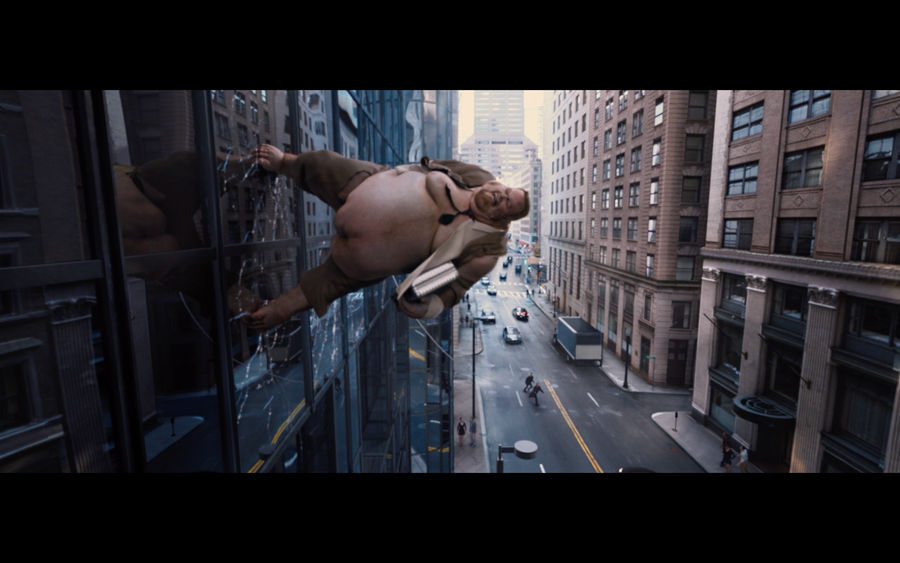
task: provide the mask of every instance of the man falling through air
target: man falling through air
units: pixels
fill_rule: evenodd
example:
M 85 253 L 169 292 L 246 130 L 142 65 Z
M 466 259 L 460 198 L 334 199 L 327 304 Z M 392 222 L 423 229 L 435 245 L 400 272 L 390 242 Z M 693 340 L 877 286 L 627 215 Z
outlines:
M 431 318 L 457 303 L 474 283 L 493 269 L 499 257 L 506 254 L 506 232 L 511 221 L 527 216 L 530 205 L 527 190 L 504 186 L 483 169 L 459 162 L 423 159 L 419 164 L 391 167 L 344 157 L 326 149 L 294 155 L 265 144 L 256 149 L 257 162 L 264 169 L 291 177 L 304 190 L 318 197 L 335 210 L 334 222 L 336 234 L 332 239 L 330 255 L 324 263 L 303 273 L 297 286 L 259 308 L 245 319 L 251 327 L 261 331 L 286 322 L 293 314 L 313 308 L 317 315 L 323 316 L 333 300 L 393 275 L 410 273 L 425 260 L 464 223 L 474 221 L 493 227 L 494 231 L 469 241 L 452 261 L 459 273 L 458 279 L 436 292 L 419 299 L 409 298 L 409 291 L 396 301 L 401 311 L 412 318 Z

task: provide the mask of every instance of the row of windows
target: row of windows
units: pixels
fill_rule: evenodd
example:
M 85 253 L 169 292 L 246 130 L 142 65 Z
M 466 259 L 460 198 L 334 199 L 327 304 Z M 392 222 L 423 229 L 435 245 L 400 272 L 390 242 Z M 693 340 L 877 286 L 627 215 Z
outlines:
M 794 123 L 829 113 L 831 90 L 792 90 L 789 95 L 788 123 Z M 734 113 L 732 119 L 732 142 L 741 139 L 760 133 L 762 129 L 762 122 L 764 111 L 764 102 L 759 102 Z
M 900 160 L 900 131 L 893 131 L 867 137 L 863 156 L 862 181 L 868 181 L 898 178 L 898 160 Z M 824 147 L 817 147 L 785 155 L 782 188 L 821 186 L 824 157 Z M 830 110 L 831 90 L 796 90 L 790 92 L 788 123 L 793 123 L 827 114 Z M 731 139 L 735 141 L 761 133 L 764 110 L 764 102 L 760 102 L 733 113 Z M 876 99 L 897 93 L 897 91 L 872 91 L 872 97 Z M 752 193 L 755 189 L 755 180 L 750 191 L 732 191 L 731 182 L 731 171 L 729 171 L 729 195 L 736 193 Z
M 653 123 L 655 127 L 663 123 L 664 101 L 664 96 L 660 96 L 655 100 L 653 114 Z M 617 112 L 622 112 L 627 110 L 627 90 L 620 90 L 618 95 Z M 605 104 L 605 121 L 610 121 L 613 117 L 613 110 L 614 98 L 608 98 Z M 635 91 L 634 100 L 636 101 L 644 97 L 645 90 Z M 594 121 L 596 127 L 599 123 L 599 109 L 595 111 L 595 116 Z M 695 98 L 691 97 L 695 104 L 700 104 L 699 97 Z M 703 108 L 702 112 L 705 117 L 705 108 L 706 106 L 705 101 L 701 104 Z M 706 92 L 696 92 L 702 97 L 706 97 Z M 692 114 L 697 116 L 697 106 Z
M 578 146 L 564 154 L 561 154 L 551 162 L 551 172 L 554 173 L 578 161 Z M 567 142 L 571 142 L 573 135 L 573 129 L 571 125 L 566 132 L 562 132 L 554 141 L 552 147 L 554 153 Z M 633 116 L 633 125 L 632 136 L 639 135 L 643 128 L 643 109 Z M 659 97 L 654 110 L 654 126 L 662 124 L 663 104 L 663 98 Z M 553 126 L 555 133 L 558 126 L 565 123 L 565 110 L 557 119 Z M 562 189 L 562 182 L 557 180 L 551 188 L 554 193 Z M 620 143 L 624 141 L 624 133 L 625 121 L 620 123 Z M 583 133 L 586 129 L 586 114 L 582 114 L 581 127 Z M 585 143 L 583 140 L 580 147 L 582 160 L 585 156 Z M 574 137 L 578 136 L 578 124 L 577 120 L 574 125 Z M 597 155 L 597 139 L 594 138 L 594 154 Z M 572 105 L 570 102 L 568 114 L 571 118 Z M 598 115 L 595 111 L 595 127 L 598 122 Z M 567 180 L 565 186 L 574 185 L 574 180 L 571 185 Z M 576 99 L 576 111 L 577 109 L 577 97 Z M 581 173 L 583 179 L 583 169 Z
M 569 206 L 570 198 L 566 198 L 564 199 L 558 200 L 551 202 L 551 213 L 569 213 L 570 211 Z M 579 202 L 578 207 L 578 211 L 581 212 L 584 210 L 584 194 L 579 194 L 577 201 Z M 576 197 L 572 195 L 571 202 L 571 211 L 575 213 L 576 207 Z
M 551 248 L 550 253 L 550 278 L 555 280 L 555 284 L 562 292 L 566 292 L 570 295 L 574 295 L 577 299 L 581 299 L 580 291 L 581 287 L 582 270 L 581 266 L 582 260 L 582 255 L 556 248 Z M 567 274 L 564 279 L 564 274 Z
M 851 246 L 850 260 L 896 264 L 900 264 L 900 219 L 896 218 L 857 219 Z M 813 256 L 816 219 L 781 219 L 778 220 L 774 253 L 803 256 Z M 752 237 L 753 219 L 725 219 L 722 248 L 750 250 Z
M 685 139 L 684 164 L 700 164 L 704 163 L 705 145 L 705 135 L 693 134 L 687 134 Z M 642 146 L 631 148 L 629 166 L 629 173 L 634 173 L 642 171 Z M 661 163 L 661 138 L 652 140 L 651 149 L 651 167 L 658 167 Z M 625 176 L 625 153 L 621 153 L 615 156 L 615 178 Z M 606 159 L 601 163 L 600 177 L 603 181 L 611 179 L 611 169 L 612 159 Z M 598 170 L 595 163 L 592 167 L 592 183 L 596 183 L 598 179 Z M 598 154 L 597 138 L 594 138 L 594 155 Z
M 683 177 L 681 200 L 682 204 L 697 204 L 700 200 L 702 177 Z M 617 186 L 611 190 L 607 188 L 600 191 L 600 210 L 608 210 L 612 202 L 612 209 L 622 209 L 624 205 L 624 186 Z M 551 202 L 550 209 L 552 214 L 576 212 L 576 201 L 578 202 L 577 211 L 584 212 L 584 195 L 579 195 L 577 201 L 574 197 Z M 652 178 L 648 186 L 647 202 L 653 207 L 659 203 L 659 178 Z M 680 228 L 679 242 L 698 242 L 696 217 L 683 217 L 682 223 L 690 222 L 693 226 L 691 238 L 683 235 L 686 229 Z M 628 207 L 632 208 L 640 206 L 640 182 L 629 184 L 628 199 Z M 562 236 L 569 237 L 569 221 L 551 221 L 551 236 Z M 601 217 L 600 222 L 600 236 L 605 238 L 607 234 L 608 217 Z M 655 218 L 650 218 L 649 230 L 650 241 L 655 241 Z M 591 193 L 590 211 L 597 211 L 597 192 Z M 590 237 L 594 236 L 595 218 L 590 218 Z M 583 237 L 581 222 L 579 220 L 578 241 Z M 571 221 L 571 236 L 575 237 L 575 221 Z M 622 219 L 613 218 L 614 223 Z M 616 236 L 614 228 L 614 238 L 621 238 Z
M 614 247 L 610 249 L 605 246 L 599 246 L 597 250 L 596 261 L 603 265 L 633 273 L 637 273 L 637 251 L 625 250 L 625 256 L 624 267 L 620 266 L 621 249 Z M 696 279 L 696 257 L 692 255 L 676 255 L 674 279 L 678 281 L 691 281 Z M 647 253 L 645 257 L 643 275 L 648 278 L 655 278 L 655 254 Z M 594 259 L 592 247 L 590 254 L 590 259 Z
M 816 219 L 779 219 L 776 227 L 775 242 L 773 250 L 774 254 L 782 254 L 811 257 L 813 255 L 816 226 Z M 723 236 L 722 247 L 731 249 L 750 250 L 752 237 L 753 219 L 726 219 L 723 224 Z
M 702 177 L 696 176 L 683 176 L 681 190 L 681 203 L 691 205 L 701 203 Z M 600 192 L 600 210 L 609 210 L 611 201 L 613 209 L 622 209 L 624 205 L 624 186 L 616 186 L 611 189 L 603 188 Z M 651 178 L 648 187 L 647 203 L 652 206 L 659 204 L 659 195 L 660 189 L 659 178 Z M 631 208 L 640 206 L 640 182 L 631 182 L 628 187 L 628 207 Z M 592 192 L 591 210 L 596 210 L 596 192 Z M 612 193 L 612 200 L 609 199 Z
M 679 220 L 678 243 L 699 243 L 699 217 L 693 216 L 681 216 Z M 626 222 L 626 240 L 638 242 L 638 217 L 627 217 Z M 646 242 L 651 243 L 657 242 L 657 217 L 648 217 Z M 612 240 L 618 240 L 622 239 L 622 218 L 612 218 Z M 600 217 L 598 237 L 603 239 L 608 238 L 610 233 L 608 217 Z M 595 233 L 595 218 L 590 220 L 590 235 L 593 239 Z

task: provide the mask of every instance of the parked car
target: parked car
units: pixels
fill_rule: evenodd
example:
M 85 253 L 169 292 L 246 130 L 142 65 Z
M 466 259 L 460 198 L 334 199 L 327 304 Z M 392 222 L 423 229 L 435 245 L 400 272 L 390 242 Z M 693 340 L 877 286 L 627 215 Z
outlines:
M 495 287 L 493 286 L 489 286 L 487 290 L 487 294 L 492 296 L 496 296 L 497 295 L 497 291 Z
M 525 308 L 521 307 L 517 307 L 512 310 L 513 316 L 517 319 L 527 321 L 529 318 L 529 313 Z
M 515 344 L 522 344 L 522 337 L 520 332 L 517 327 L 511 326 L 506 326 L 503 330 L 503 338 L 506 343 Z
M 487 276 L 486 276 L 481 279 L 482 286 L 483 285 L 488 286 L 490 283 L 490 278 Z
M 488 311 L 482 310 L 481 316 L 476 317 L 484 323 L 492 323 L 492 324 L 496 323 L 496 316 L 492 311 Z

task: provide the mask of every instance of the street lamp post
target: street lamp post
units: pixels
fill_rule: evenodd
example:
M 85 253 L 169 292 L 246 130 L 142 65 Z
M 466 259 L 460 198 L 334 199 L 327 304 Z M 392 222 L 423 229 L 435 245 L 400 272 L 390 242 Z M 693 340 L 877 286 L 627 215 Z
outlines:
M 472 418 L 475 418 L 475 399 L 476 395 L 475 388 L 475 338 L 476 334 L 475 329 L 475 323 L 476 319 L 473 313 L 472 320 Z
M 521 459 L 531 459 L 535 457 L 538 447 L 535 443 L 527 440 L 522 440 L 515 442 L 514 446 L 508 446 L 498 445 L 498 455 L 496 465 L 496 473 L 504 473 L 503 464 L 502 453 L 515 453 L 515 455 Z

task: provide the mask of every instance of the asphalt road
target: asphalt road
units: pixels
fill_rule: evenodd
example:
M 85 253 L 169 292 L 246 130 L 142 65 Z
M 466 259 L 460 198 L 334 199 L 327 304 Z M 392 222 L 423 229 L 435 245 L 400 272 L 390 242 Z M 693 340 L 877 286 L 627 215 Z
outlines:
M 589 473 L 616 472 L 623 466 L 638 466 L 665 473 L 702 473 L 703 469 L 680 449 L 650 418 L 654 412 L 689 409 L 690 397 L 683 395 L 626 392 L 611 382 L 596 366 L 568 364 L 551 342 L 555 323 L 532 304 L 518 275 L 509 267 L 507 282 L 499 282 L 498 275 L 503 269 L 499 266 L 490 274 L 497 296 L 488 296 L 481 283 L 472 288 L 473 311 L 494 310 L 498 323 L 480 326 L 485 349 L 476 357 L 476 377 L 481 394 L 485 420 L 486 442 L 490 471 L 495 471 L 498 445 L 510 446 L 520 439 L 537 443 L 538 451 L 534 459 L 522 460 L 509 453 L 503 455 L 505 473 Z M 543 389 L 536 405 L 523 391 L 525 377 L 532 371 Z M 523 344 L 506 344 L 502 338 L 502 330 L 505 325 L 518 326 L 523 336 Z M 513 319 L 512 308 L 524 306 L 531 313 L 528 322 Z

